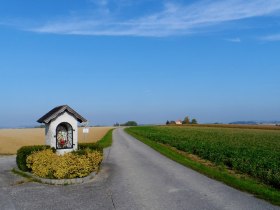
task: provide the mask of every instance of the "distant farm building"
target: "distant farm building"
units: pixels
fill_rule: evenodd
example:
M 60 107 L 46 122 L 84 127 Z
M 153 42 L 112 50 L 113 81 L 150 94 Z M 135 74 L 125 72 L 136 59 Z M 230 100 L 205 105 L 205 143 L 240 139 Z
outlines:
M 182 121 L 180 120 L 178 120 L 174 122 L 176 123 L 174 124 L 178 125 L 182 125 Z

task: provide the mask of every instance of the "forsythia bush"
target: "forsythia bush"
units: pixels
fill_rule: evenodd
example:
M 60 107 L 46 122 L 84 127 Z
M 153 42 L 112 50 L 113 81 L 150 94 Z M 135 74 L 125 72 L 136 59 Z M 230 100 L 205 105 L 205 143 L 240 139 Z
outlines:
M 26 160 L 27 164 L 27 167 L 32 169 L 32 172 L 36 175 L 40 177 L 47 178 L 56 178 L 56 179 L 84 177 L 88 175 L 93 171 L 97 171 L 100 164 L 102 160 L 102 154 L 99 152 L 86 149 L 83 155 L 79 155 L 74 153 L 68 153 L 62 156 L 56 154 L 50 149 L 41 151 L 35 152 L 28 156 Z

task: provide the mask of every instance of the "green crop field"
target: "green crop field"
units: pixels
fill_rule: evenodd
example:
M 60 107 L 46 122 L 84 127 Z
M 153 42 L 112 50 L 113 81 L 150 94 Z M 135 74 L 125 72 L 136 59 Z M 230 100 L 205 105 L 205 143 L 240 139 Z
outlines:
M 280 190 L 280 130 L 249 129 L 239 128 L 227 128 L 192 126 L 151 126 L 147 127 L 134 127 L 128 128 L 128 132 L 148 139 L 160 143 L 166 144 L 188 153 L 193 154 L 210 161 L 220 166 L 221 165 L 238 172 L 249 175 L 264 183 L 272 186 Z

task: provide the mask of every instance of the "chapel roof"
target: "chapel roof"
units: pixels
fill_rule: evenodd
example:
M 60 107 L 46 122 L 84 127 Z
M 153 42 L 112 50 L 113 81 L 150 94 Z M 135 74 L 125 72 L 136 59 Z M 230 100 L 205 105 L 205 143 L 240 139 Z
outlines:
M 86 122 L 88 121 L 84 118 L 70 107 L 67 105 L 62 105 L 54 108 L 47 113 L 39 119 L 38 118 L 37 122 L 42 123 L 50 123 L 50 121 L 54 119 L 64 112 L 67 112 L 76 118 L 78 122 L 83 123 L 81 122 Z

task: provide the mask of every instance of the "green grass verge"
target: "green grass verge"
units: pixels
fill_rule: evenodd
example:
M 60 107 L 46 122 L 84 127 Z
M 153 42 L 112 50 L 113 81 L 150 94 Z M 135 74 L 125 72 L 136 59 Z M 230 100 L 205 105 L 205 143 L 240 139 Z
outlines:
M 229 173 L 227 170 L 220 167 L 212 167 L 204 165 L 189 158 L 184 155 L 177 152 L 170 147 L 160 144 L 142 136 L 136 135 L 128 128 L 125 129 L 126 132 L 155 150 L 169 158 L 181 164 L 201 173 L 211 178 L 215 179 L 240 190 L 248 192 L 254 195 L 259 198 L 266 200 L 276 205 L 280 205 L 280 191 L 267 185 L 263 184 L 252 178 L 248 177 L 240 177 L 236 175 Z
M 111 146 L 112 144 L 112 133 L 114 129 L 112 129 L 108 131 L 102 139 L 97 142 L 97 145 L 102 148 L 106 148 Z
M 11 171 L 15 174 L 16 174 L 25 178 L 30 182 L 37 182 L 42 183 L 40 179 L 37 179 L 20 170 L 13 168 Z
M 28 175 L 25 173 L 21 171 L 14 168 L 12 170 L 13 173 L 21 176 L 25 178 L 30 179 L 33 177 L 29 175 Z

